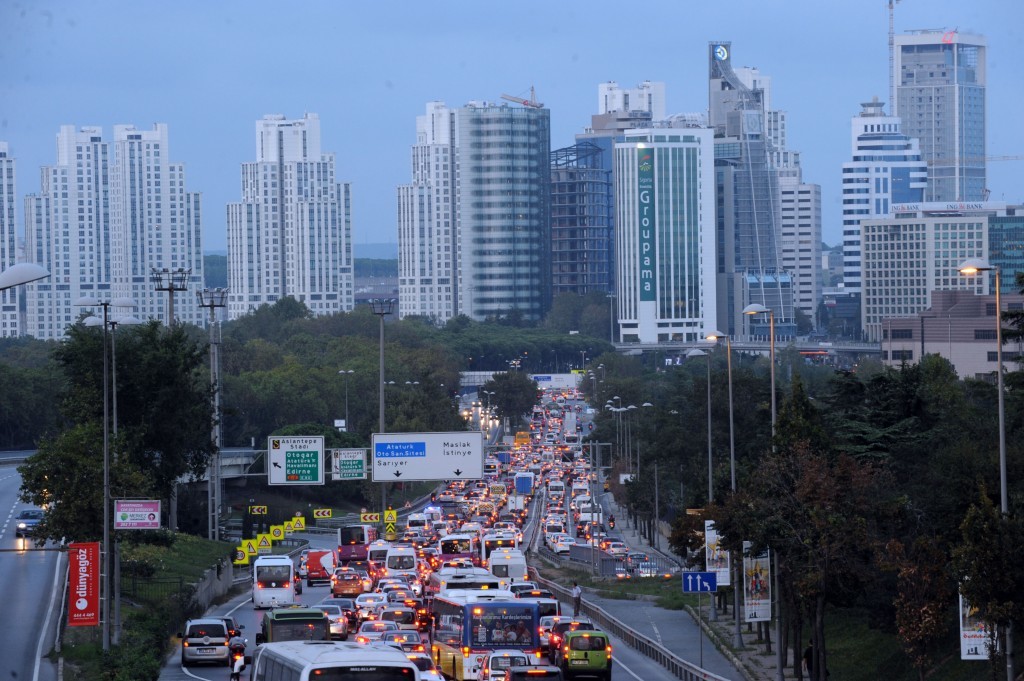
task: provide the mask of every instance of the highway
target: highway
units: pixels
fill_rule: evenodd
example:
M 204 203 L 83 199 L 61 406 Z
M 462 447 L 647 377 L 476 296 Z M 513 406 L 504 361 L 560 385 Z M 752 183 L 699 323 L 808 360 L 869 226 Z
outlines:
M 16 537 L 14 518 L 20 510 L 30 507 L 16 500 L 21 480 L 14 465 L 2 465 L 0 472 L 0 581 L 5 587 L 4 608 L 5 616 L 0 617 L 0 679 L 30 679 L 34 681 L 57 681 L 56 665 L 43 657 L 52 651 L 66 567 L 65 555 L 61 552 L 36 550 L 31 541 Z

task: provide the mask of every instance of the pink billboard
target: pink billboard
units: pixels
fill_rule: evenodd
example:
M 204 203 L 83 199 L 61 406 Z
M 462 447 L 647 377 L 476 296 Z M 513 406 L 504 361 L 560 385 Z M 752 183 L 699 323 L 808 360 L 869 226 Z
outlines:
M 159 529 L 161 525 L 161 502 L 157 500 L 115 500 L 114 530 L 131 529 Z

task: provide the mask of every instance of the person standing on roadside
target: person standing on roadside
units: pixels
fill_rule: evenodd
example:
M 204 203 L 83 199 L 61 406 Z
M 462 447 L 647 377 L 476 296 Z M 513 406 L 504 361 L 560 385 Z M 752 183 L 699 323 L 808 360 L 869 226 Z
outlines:
M 573 583 L 572 595 L 573 605 L 573 616 L 578 618 L 580 612 L 582 589 L 575 580 Z

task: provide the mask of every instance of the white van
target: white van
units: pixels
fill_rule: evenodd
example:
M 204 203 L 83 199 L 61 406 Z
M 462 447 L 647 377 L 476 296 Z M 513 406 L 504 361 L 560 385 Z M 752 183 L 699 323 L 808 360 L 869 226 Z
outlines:
M 564 496 L 565 490 L 565 483 L 560 480 L 553 480 L 548 483 L 547 489 L 548 497 L 560 499 Z
M 528 581 L 527 565 L 525 555 L 519 550 L 496 550 L 491 553 L 488 564 L 489 572 L 500 580 L 500 589 L 507 589 L 513 583 Z
M 428 520 L 426 514 L 422 513 L 412 513 L 408 515 L 406 528 L 409 530 L 426 531 L 428 527 Z
M 407 576 L 412 582 L 418 578 L 416 550 L 410 546 L 396 546 L 389 549 L 386 556 L 384 564 L 387 577 Z

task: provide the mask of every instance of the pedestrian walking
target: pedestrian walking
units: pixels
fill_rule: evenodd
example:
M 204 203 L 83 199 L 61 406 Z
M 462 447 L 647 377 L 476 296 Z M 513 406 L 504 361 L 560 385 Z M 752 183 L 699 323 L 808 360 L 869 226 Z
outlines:
M 572 595 L 573 603 L 573 614 L 574 618 L 580 615 L 582 589 L 575 580 L 573 583 Z

